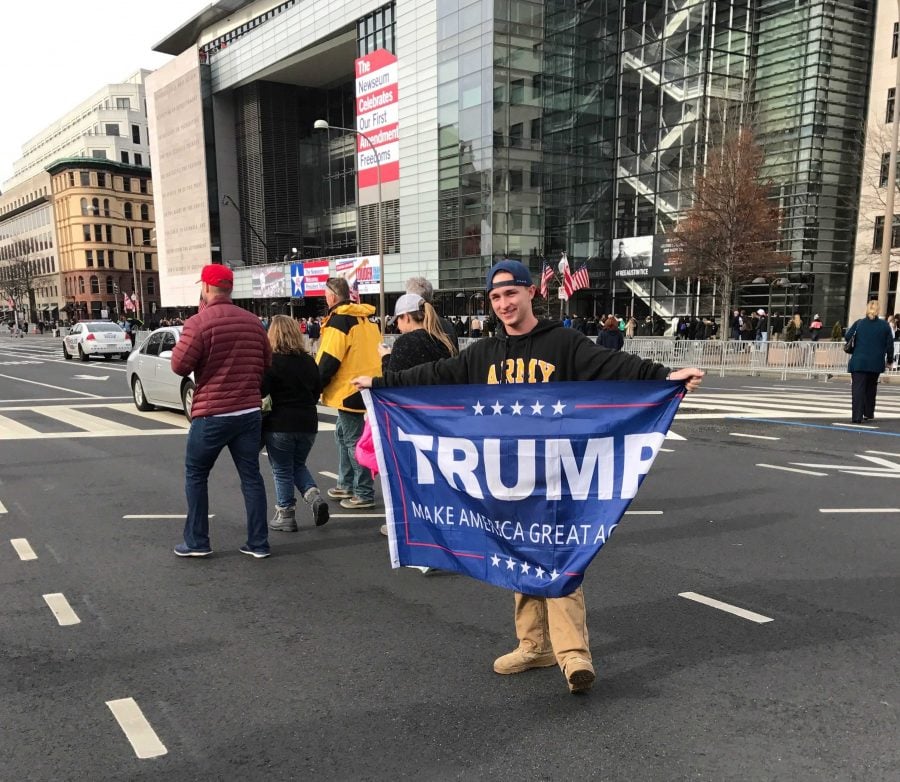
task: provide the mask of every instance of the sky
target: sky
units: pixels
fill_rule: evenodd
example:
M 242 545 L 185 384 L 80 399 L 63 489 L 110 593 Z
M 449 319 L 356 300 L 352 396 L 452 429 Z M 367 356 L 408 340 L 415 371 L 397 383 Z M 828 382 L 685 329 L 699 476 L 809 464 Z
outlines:
M 80 0 L 76 2 L 28 0 L 6 0 L 3 5 L 0 33 L 0 141 L 0 185 L 11 176 L 14 161 L 21 158 L 21 145 L 107 84 L 121 81 L 141 68 L 153 70 L 171 60 L 170 56 L 152 52 L 151 47 L 200 11 L 212 4 L 212 0 L 153 0 L 136 3 L 107 0 Z

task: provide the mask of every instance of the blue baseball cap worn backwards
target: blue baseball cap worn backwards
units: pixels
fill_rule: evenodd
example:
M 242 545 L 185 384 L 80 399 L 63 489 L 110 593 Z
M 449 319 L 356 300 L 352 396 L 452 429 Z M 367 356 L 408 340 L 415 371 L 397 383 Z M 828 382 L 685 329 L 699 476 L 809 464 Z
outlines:
M 523 286 L 528 287 L 533 284 L 530 272 L 526 266 L 520 262 L 515 260 L 505 259 L 496 263 L 491 267 L 486 276 L 486 291 L 489 291 L 496 287 L 517 286 Z M 513 279 L 501 281 L 495 285 L 493 281 L 494 276 L 501 271 L 506 272 L 512 275 Z

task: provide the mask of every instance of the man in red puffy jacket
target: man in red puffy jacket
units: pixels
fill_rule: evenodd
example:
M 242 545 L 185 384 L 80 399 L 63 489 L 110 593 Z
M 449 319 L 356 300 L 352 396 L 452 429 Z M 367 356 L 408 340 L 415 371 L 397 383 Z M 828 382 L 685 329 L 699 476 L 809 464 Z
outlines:
M 261 432 L 260 390 L 262 377 L 271 360 L 271 350 L 266 334 L 257 317 L 232 303 L 233 272 L 225 266 L 213 264 L 204 267 L 201 276 L 200 312 L 186 321 L 171 359 L 172 370 L 183 377 L 193 372 L 196 384 L 191 411 L 192 420 L 187 441 L 185 465 L 185 482 L 188 510 L 183 542 L 175 547 L 175 554 L 184 557 L 205 557 L 212 553 L 209 539 L 207 478 L 222 448 L 228 447 L 238 472 L 247 515 L 248 542 L 239 551 L 257 558 L 269 557 L 266 490 L 259 468 L 259 448 Z

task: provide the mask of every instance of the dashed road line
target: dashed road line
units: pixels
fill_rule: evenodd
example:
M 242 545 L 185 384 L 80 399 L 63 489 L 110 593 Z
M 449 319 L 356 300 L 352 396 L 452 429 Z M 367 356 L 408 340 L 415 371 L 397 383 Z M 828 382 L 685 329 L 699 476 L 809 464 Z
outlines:
M 0 500 L 0 514 L 6 514 L 7 510 L 4 504 Z
M 762 463 L 759 463 L 755 466 L 764 468 L 802 474 L 821 477 L 827 476 L 827 473 L 782 466 Z
M 22 561 L 33 560 L 37 559 L 37 555 L 29 543 L 27 539 L 23 538 L 11 539 L 10 542 L 13 547 Z
M 767 436 L 736 432 L 729 432 L 730 436 L 764 440 L 771 441 L 778 441 L 782 438 L 774 436 Z
M 0 374 L 0 378 L 8 379 L 21 382 L 40 386 L 50 388 L 68 393 L 95 399 L 102 399 L 103 397 L 99 395 L 86 392 L 83 392 L 72 389 L 49 384 L 18 377 Z
M 774 621 L 772 618 L 744 609 L 723 602 L 694 592 L 683 592 L 677 596 L 700 603 L 737 616 L 759 624 L 762 624 Z
M 183 513 L 179 514 L 135 514 L 123 515 L 122 519 L 185 519 L 187 513 Z M 208 514 L 208 518 L 213 519 L 216 514 Z
M 855 513 L 900 513 L 900 508 L 820 508 L 818 512 L 828 514 Z
M 337 474 L 336 474 L 332 472 L 324 471 L 320 471 L 319 474 L 325 477 L 337 480 L 338 478 Z
M 65 597 L 62 593 L 51 593 L 43 595 L 43 598 L 54 615 L 60 626 L 69 626 L 81 623 L 81 621 Z
M 626 510 L 624 515 L 662 515 L 664 511 L 660 510 Z
M 139 759 L 158 757 L 167 754 L 167 750 L 142 712 L 135 700 L 131 697 L 122 699 L 112 700 L 105 702 L 111 711 Z
M 385 512 L 375 513 L 365 513 L 355 512 L 353 513 L 330 513 L 329 517 L 332 519 L 337 518 L 385 518 Z

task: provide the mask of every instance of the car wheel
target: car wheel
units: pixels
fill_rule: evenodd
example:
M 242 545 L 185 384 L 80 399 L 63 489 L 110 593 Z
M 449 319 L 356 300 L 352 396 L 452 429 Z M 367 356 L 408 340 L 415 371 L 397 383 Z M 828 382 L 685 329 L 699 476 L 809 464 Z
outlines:
M 191 421 L 191 414 L 195 385 L 192 381 L 187 381 L 183 387 L 181 396 L 185 415 L 188 421 Z
M 65 342 L 62 347 L 63 351 L 64 359 L 67 360 L 71 360 L 72 356 L 68 351 L 66 347 Z
M 89 356 L 84 352 L 82 347 L 80 344 L 78 347 L 78 352 L 80 360 L 84 362 L 88 360 Z
M 133 398 L 135 406 L 140 411 L 145 412 L 153 410 L 153 406 L 147 402 L 142 384 L 139 378 L 135 377 L 132 383 Z

